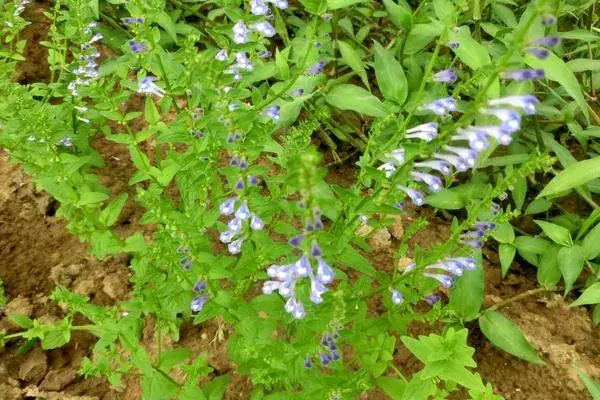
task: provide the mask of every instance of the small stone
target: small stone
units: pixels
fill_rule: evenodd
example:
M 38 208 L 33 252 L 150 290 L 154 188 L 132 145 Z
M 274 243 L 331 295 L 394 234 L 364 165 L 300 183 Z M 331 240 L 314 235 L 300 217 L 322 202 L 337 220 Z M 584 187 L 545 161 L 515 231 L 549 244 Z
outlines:
M 51 391 L 59 391 L 76 380 L 77 376 L 76 371 L 70 368 L 61 368 L 61 369 L 49 371 L 40 385 L 40 389 Z
M 390 218 L 394 220 L 393 224 L 389 226 L 388 225 L 388 230 L 394 238 L 398 240 L 402 238 L 404 234 L 403 220 L 401 216 L 399 215 L 389 215 Z
M 409 265 L 413 264 L 414 260 L 408 257 L 403 257 L 398 260 L 398 269 L 400 272 L 404 272 Z
M 372 236 L 368 240 L 370 245 L 372 246 L 374 250 L 383 250 L 391 247 L 391 236 L 389 232 L 385 227 L 374 232 Z
M 128 291 L 127 285 L 127 281 L 124 281 L 120 275 L 116 273 L 114 273 L 105 277 L 103 281 L 103 290 L 110 298 L 115 299 L 122 297 Z
M 35 347 L 26 357 L 19 367 L 18 378 L 32 384 L 36 384 L 42 380 L 47 370 L 47 358 L 45 353 L 39 347 Z
M 28 316 L 31 316 L 33 312 L 33 306 L 30 302 L 28 298 L 22 296 L 18 296 L 7 304 L 3 310 L 4 314 L 8 315 L 15 314 L 24 314 Z

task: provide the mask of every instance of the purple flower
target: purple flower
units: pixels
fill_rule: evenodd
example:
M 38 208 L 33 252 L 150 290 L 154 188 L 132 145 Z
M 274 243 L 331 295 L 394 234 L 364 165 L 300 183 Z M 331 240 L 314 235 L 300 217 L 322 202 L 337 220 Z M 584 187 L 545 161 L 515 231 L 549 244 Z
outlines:
M 252 27 L 250 28 L 260 33 L 262 36 L 270 38 L 276 35 L 276 31 L 275 29 L 269 22 L 265 21 L 260 21 L 250 26 Z
M 509 96 L 501 98 L 495 99 L 489 101 L 489 105 L 494 106 L 502 105 L 503 106 L 509 105 L 521 108 L 527 115 L 531 115 L 535 114 L 536 110 L 535 106 L 539 101 L 535 96 L 531 95 L 516 95 L 514 96 Z
M 559 37 L 555 36 L 550 36 L 546 37 L 543 37 L 534 41 L 533 40 L 533 44 L 540 46 L 553 47 L 557 46 L 560 42 L 560 41 Z
M 235 235 L 241 233 L 243 229 L 243 220 L 239 218 L 236 216 L 235 218 L 231 219 L 228 223 L 228 230 L 231 234 Z
M 402 148 L 397 148 L 391 152 L 387 154 L 386 153 L 386 158 L 393 163 L 397 165 L 400 165 L 404 163 L 405 159 L 405 150 Z
M 495 139 L 499 144 L 503 145 L 507 145 L 511 143 L 512 139 L 512 135 L 504 130 L 500 127 L 496 126 L 474 126 L 468 129 L 475 130 Z
M 143 17 L 126 17 L 121 19 L 121 21 L 126 25 L 143 24 L 145 20 L 144 19 Z
M 502 74 L 502 77 L 506 79 L 511 79 L 519 82 L 527 80 L 540 79 L 544 78 L 545 74 L 543 69 L 525 69 L 521 70 L 508 71 Z
M 273 3 L 276 8 L 281 9 L 283 10 L 288 8 L 288 1 L 286 0 L 266 0 L 269 2 Z
M 493 215 L 497 215 L 499 212 L 501 208 L 497 203 L 492 202 L 490 208 L 490 210 Z
M 148 51 L 148 47 L 145 43 L 136 41 L 134 40 L 129 40 L 128 42 L 129 48 L 130 48 L 132 52 L 137 54 L 142 53 Z
M 455 73 L 452 69 L 447 69 L 438 72 L 433 75 L 434 80 L 437 82 L 444 83 L 452 83 L 456 82 L 457 78 L 456 74 Z
M 235 209 L 235 204 L 237 200 L 237 197 L 233 197 L 224 201 L 219 207 L 220 214 L 226 216 L 231 215 L 234 213 Z
M 137 92 L 143 94 L 150 94 L 155 95 L 159 97 L 163 97 L 166 91 L 155 84 L 154 81 L 157 79 L 154 77 L 144 77 L 139 81 L 138 86 Z
M 476 163 L 477 159 L 477 152 L 469 148 L 456 147 L 446 145 L 448 146 L 444 146 L 444 149 L 453 153 L 459 156 L 464 163 L 470 167 L 474 167 Z
M 431 122 L 429 123 L 425 123 L 412 128 L 407 130 L 405 137 L 409 139 L 415 139 L 413 138 L 424 140 L 428 142 L 434 139 L 438 134 L 438 124 L 435 122 Z
M 469 166 L 462 158 L 458 156 L 453 154 L 441 153 L 434 153 L 433 157 L 449 163 L 455 167 L 459 172 L 464 172 L 468 170 Z
M 480 240 L 473 240 L 461 239 L 461 243 L 467 245 L 476 249 L 482 248 L 483 246 L 483 242 Z
M 450 97 L 444 98 L 436 100 L 421 107 L 421 109 L 428 110 L 433 112 L 438 115 L 443 115 L 449 112 L 456 111 L 456 100 Z
M 296 97 L 300 96 L 304 94 L 304 89 L 301 88 L 293 90 L 290 94 Z
M 486 149 L 489 145 L 485 135 L 481 132 L 477 130 L 473 129 L 460 129 L 456 135 L 451 138 L 454 140 L 467 140 L 469 143 L 469 147 L 477 152 L 480 152 Z
M 305 315 L 304 307 L 303 307 L 302 303 L 295 298 L 296 297 L 290 297 L 284 306 L 284 309 L 289 313 L 295 318 L 298 319 L 302 319 Z
M 312 364 L 312 361 L 310 356 L 308 354 L 304 362 L 304 367 L 308 369 L 311 368 Z
M 235 240 L 228 244 L 228 252 L 231 254 L 236 255 L 234 254 L 239 254 L 241 250 L 241 246 L 245 240 L 242 238 L 239 239 Z
M 257 177 L 253 176 L 248 176 L 248 185 L 253 186 L 259 183 L 259 179 Z
M 313 303 L 318 304 L 322 303 L 323 302 L 322 295 L 326 292 L 326 288 L 323 283 L 315 279 L 311 279 L 311 286 L 310 299 Z
M 437 176 L 430 174 L 418 171 L 411 171 L 411 176 L 414 180 L 418 182 L 422 182 L 426 184 L 431 192 L 438 192 L 442 190 L 443 186 L 442 181 Z
M 322 255 L 322 251 L 320 247 L 316 241 L 313 241 L 311 245 L 311 256 L 317 258 L 315 257 L 319 257 Z
M 438 274 L 428 273 L 424 273 L 423 275 L 430 278 L 437 280 L 441 285 L 442 287 L 446 288 L 450 288 L 452 287 L 454 283 L 452 277 L 448 276 L 449 275 Z
M 326 365 L 330 363 L 331 362 L 331 358 L 327 354 L 320 352 L 322 353 L 319 353 L 320 360 L 322 365 Z
M 216 53 L 215 58 L 218 61 L 227 61 L 228 59 L 228 54 L 226 49 L 221 49 Z
M 453 260 L 446 260 L 446 261 L 435 263 L 424 268 L 427 270 L 437 270 L 435 269 L 443 270 L 455 276 L 462 276 L 464 272 L 464 267 L 459 263 Z
M 221 232 L 219 238 L 221 242 L 227 244 L 231 242 L 236 235 L 237 234 L 228 230 L 227 231 Z
M 268 50 L 262 50 L 258 52 L 259 57 L 264 59 L 269 58 L 272 56 L 272 52 Z
M 429 295 L 424 298 L 424 301 L 428 303 L 431 306 L 435 305 L 435 304 L 441 300 L 440 296 L 436 295 Z
M 310 275 L 312 271 L 312 268 L 309 260 L 307 256 L 303 255 L 294 265 L 295 271 L 296 276 L 301 277 L 305 277 Z
M 391 300 L 394 305 L 400 305 L 403 303 L 404 299 L 402 293 L 397 290 L 392 290 Z
M 264 222 L 255 214 L 253 214 L 251 219 L 250 221 L 250 225 L 251 229 L 255 231 L 262 230 L 264 227 Z
M 542 24 L 545 26 L 550 26 L 554 25 L 557 21 L 557 19 L 554 15 L 550 14 L 547 14 L 542 17 Z
M 236 62 L 235 67 L 241 69 L 248 71 L 252 71 L 253 69 L 253 65 L 251 61 L 249 60 L 248 55 L 246 52 L 237 52 L 235 56 L 236 60 Z
M 507 109 L 499 108 L 489 108 L 484 111 L 484 113 L 494 116 L 501 120 L 501 128 L 507 132 L 511 133 L 519 130 L 521 126 L 521 117 L 516 111 Z
M 266 15 L 270 13 L 270 10 L 266 4 L 261 0 L 251 0 L 250 4 L 251 6 L 251 13 L 254 15 Z
M 208 295 L 205 295 L 195 296 L 190 305 L 190 307 L 191 311 L 196 313 L 201 311 L 205 305 L 208 299 Z
M 422 193 L 414 189 L 405 186 L 399 185 L 397 185 L 397 189 L 401 190 L 407 194 L 407 195 L 416 206 L 422 206 L 424 202 L 424 197 Z
M 179 260 L 179 264 L 183 267 L 182 268 L 186 270 L 190 270 L 192 267 L 192 260 L 190 256 L 187 256 Z
M 244 44 L 248 41 L 247 35 L 249 31 L 244 22 L 244 21 L 240 20 L 232 28 L 234 36 L 233 37 L 233 42 L 237 44 Z
M 263 283 L 262 292 L 269 295 L 273 293 L 274 291 L 279 289 L 281 285 L 281 283 L 277 281 L 267 281 Z
M 334 271 L 331 268 L 324 260 L 322 257 L 317 257 L 318 266 L 317 269 L 316 279 L 323 284 L 326 285 L 334 281 L 335 275 Z
M 377 169 L 384 172 L 386 178 L 390 178 L 396 171 L 396 164 L 392 162 L 387 162 L 378 167 Z
M 246 201 L 244 201 L 236 211 L 235 216 L 241 220 L 244 221 L 248 220 L 251 216 L 252 215 L 250 211 Z
M 205 290 L 207 286 L 207 285 L 206 281 L 202 280 L 198 280 L 195 284 L 193 288 L 193 291 L 196 292 L 200 292 Z
M 240 161 L 240 169 L 242 170 L 246 170 L 248 167 L 248 165 L 246 157 L 242 157 Z
M 294 247 L 296 247 L 300 246 L 300 245 L 304 239 L 305 238 L 304 235 L 300 234 L 301 235 L 298 235 L 289 240 L 289 244 Z
M 549 56 L 550 52 L 546 49 L 534 47 L 531 47 L 526 49 L 527 52 L 539 59 L 543 60 L 547 58 Z
M 446 161 L 442 160 L 429 160 L 431 161 L 417 162 L 413 165 L 416 167 L 423 168 L 430 168 L 436 170 L 444 175 L 447 175 L 451 173 L 450 163 Z
M 481 221 L 479 221 L 475 223 L 473 227 L 476 229 L 484 231 L 492 230 L 496 228 L 496 224 L 493 222 Z
M 279 115 L 280 110 L 280 106 L 278 105 L 273 105 L 275 106 L 271 106 L 266 109 L 265 108 L 264 114 L 270 118 L 274 121 L 278 121 L 280 118 L 280 113 Z
M 238 190 L 243 190 L 244 188 L 244 181 L 240 178 L 237 182 L 235 186 L 235 189 Z
M 464 269 L 469 270 L 473 270 L 475 269 L 477 265 L 474 259 L 469 257 L 454 257 L 456 258 L 451 258 L 446 261 L 453 261 L 458 263 L 463 266 Z
M 309 68 L 306 73 L 309 75 L 317 75 L 323 72 L 323 70 L 325 66 L 325 62 L 323 61 L 318 61 Z
M 452 49 L 456 49 L 460 47 L 460 43 L 455 41 L 449 41 L 445 44 Z

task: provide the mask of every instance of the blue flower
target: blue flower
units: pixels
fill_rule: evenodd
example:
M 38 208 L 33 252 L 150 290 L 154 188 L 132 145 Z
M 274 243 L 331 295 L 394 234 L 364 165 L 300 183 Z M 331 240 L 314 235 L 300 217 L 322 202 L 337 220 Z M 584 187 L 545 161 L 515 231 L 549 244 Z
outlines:
M 433 75 L 434 79 L 436 82 L 445 83 L 452 83 L 456 82 L 457 78 L 456 74 L 455 73 L 452 69 L 447 69 L 438 72 Z
M 540 79 L 544 78 L 545 74 L 543 69 L 522 69 L 524 70 L 519 70 L 504 72 L 501 76 L 506 79 L 511 79 L 519 82 L 527 80 Z
M 323 70 L 325 66 L 325 62 L 323 61 L 318 61 L 309 68 L 306 72 L 309 75 L 317 75 L 323 72 Z
M 276 31 L 275 29 L 269 22 L 265 21 L 260 21 L 250 26 L 252 27 L 250 28 L 260 33 L 262 36 L 270 38 L 276 35 Z
M 228 59 L 228 54 L 226 49 L 221 49 L 216 53 L 215 58 L 218 61 L 227 61 Z
M 295 318 L 298 319 L 302 319 L 305 315 L 305 311 L 302 303 L 299 301 L 294 297 L 290 297 L 284 306 L 284 309 Z
M 399 185 L 397 185 L 397 189 L 401 190 L 407 194 L 407 195 L 416 206 L 422 206 L 424 202 L 424 197 L 422 193 L 414 189 L 405 186 Z
M 549 50 L 541 48 L 533 47 L 531 47 L 526 49 L 527 52 L 539 59 L 543 60 L 547 58 L 548 58 L 549 54 L 550 54 Z
M 461 243 L 467 245 L 476 249 L 482 248 L 483 246 L 483 242 L 480 240 L 471 240 L 461 239 Z
M 307 355 L 307 356 L 304 362 L 304 367 L 308 369 L 311 368 L 312 364 L 312 361 L 310 355 Z
M 298 247 L 304 239 L 305 238 L 304 235 L 300 234 L 301 235 L 298 235 L 289 240 L 289 244 L 293 247 Z
M 264 223 L 256 214 L 252 214 L 252 217 L 250 221 L 250 225 L 251 229 L 255 231 L 262 230 L 264 227 Z
M 323 301 L 322 297 L 321 296 L 325 293 L 327 289 L 323 283 L 315 279 L 311 279 L 311 284 L 310 299 L 313 303 L 318 304 L 322 303 Z
M 394 305 L 400 305 L 403 303 L 404 299 L 402 293 L 397 290 L 394 289 L 393 291 L 392 289 L 391 300 Z
M 423 273 L 424 276 L 437 280 L 441 285 L 442 287 L 447 288 L 451 288 L 454 284 L 453 278 L 447 275 L 430 273 Z
M 501 128 L 507 132 L 511 133 L 519 130 L 521 126 L 521 117 L 516 111 L 507 109 L 499 108 L 491 108 L 484 110 L 484 113 L 494 116 L 501 120 Z
M 489 145 L 485 134 L 477 130 L 471 129 L 460 129 L 457 134 L 452 137 L 453 140 L 465 140 L 469 142 L 469 147 L 477 152 L 480 152 L 486 149 Z
M 536 113 L 536 104 L 540 102 L 535 96 L 531 95 L 516 95 L 514 96 L 509 96 L 501 98 L 495 99 L 489 101 L 489 105 L 493 106 L 497 106 L 499 105 L 504 106 L 509 105 L 520 108 L 528 115 L 532 115 Z
M 447 175 L 451 173 L 450 163 L 446 161 L 442 160 L 431 160 L 429 161 L 415 162 L 414 166 L 420 168 L 430 168 L 435 170 L 439 172 L 443 175 Z
M 228 216 L 233 214 L 235 210 L 235 204 L 237 200 L 237 197 L 233 197 L 226 200 L 219 206 L 219 210 L 221 215 Z
M 266 0 L 269 2 L 273 3 L 276 8 L 281 9 L 283 10 L 288 8 L 288 1 L 286 0 Z
M 236 255 L 234 254 L 239 254 L 241 250 L 241 245 L 243 244 L 244 240 L 244 238 L 240 238 L 240 239 L 235 240 L 228 244 L 228 252 L 231 254 Z
M 465 148 L 446 145 L 443 149 L 453 153 L 459 156 L 459 157 L 467 166 L 472 167 L 476 166 L 477 156 L 477 152 L 469 148 Z
M 560 42 L 560 38 L 557 36 L 549 36 L 547 37 L 543 37 L 539 39 L 533 41 L 533 44 L 540 46 L 553 47 L 557 46 Z
M 322 257 L 317 257 L 318 266 L 317 269 L 316 279 L 323 284 L 326 285 L 334 281 L 335 275 L 334 271 L 331 268 L 325 261 Z
M 557 21 L 557 19 L 554 15 L 550 14 L 547 14 L 542 17 L 542 24 L 546 26 L 550 26 L 554 25 Z
M 411 171 L 411 176 L 415 181 L 424 183 L 427 185 L 430 192 L 438 192 L 442 190 L 443 186 L 442 182 L 440 178 L 434 175 L 418 171 Z
M 191 301 L 190 307 L 191 311 L 196 313 L 201 311 L 205 305 L 208 300 L 208 296 L 206 295 L 201 295 L 193 298 L 192 303 Z
M 300 88 L 293 90 L 290 94 L 293 96 L 297 97 L 303 95 L 304 93 L 304 89 Z
M 245 44 L 248 40 L 247 35 L 249 31 L 244 22 L 244 21 L 240 20 L 234 25 L 232 29 L 234 34 L 233 39 L 234 43 L 239 44 Z
M 436 100 L 421 107 L 421 109 L 428 110 L 433 112 L 438 115 L 444 115 L 449 112 L 456 111 L 456 100 L 450 97 L 444 98 Z
M 153 82 L 157 79 L 154 77 L 144 77 L 139 81 L 138 86 L 137 92 L 143 94 L 150 94 L 155 95 L 159 97 L 163 97 L 166 91 Z
M 434 153 L 433 157 L 440 160 L 445 161 L 453 165 L 456 170 L 460 172 L 464 172 L 468 170 L 469 166 L 462 158 L 457 155 L 445 153 Z
M 462 276 L 464 272 L 464 268 L 462 264 L 453 260 L 448 260 L 440 262 L 425 267 L 426 270 L 443 270 L 453 275 L 458 277 Z
M 248 71 L 252 71 L 254 69 L 253 66 L 252 62 L 249 60 L 248 55 L 246 52 L 237 52 L 235 56 L 236 60 L 236 62 L 235 67 L 241 69 Z
M 438 134 L 438 124 L 435 122 L 428 122 L 430 123 L 425 123 L 412 128 L 407 130 L 405 137 L 409 139 L 419 139 L 424 140 L 428 142 L 434 139 Z
M 311 245 L 311 256 L 316 258 L 322 256 L 322 251 L 319 245 L 316 241 L 313 241 Z
M 460 43 L 455 41 L 449 41 L 445 44 L 452 49 L 456 49 L 460 47 Z
M 269 58 L 272 56 L 272 52 L 268 50 L 262 50 L 258 52 L 259 57 L 264 59 Z
M 264 110 L 264 114 L 270 118 L 274 121 L 278 121 L 280 118 L 280 113 L 279 115 L 280 110 L 280 106 L 278 105 L 273 105 Z
M 424 301 L 428 303 L 431 306 L 435 305 L 435 304 L 441 300 L 440 296 L 436 295 L 429 295 L 424 298 Z
M 206 290 L 207 285 L 206 281 L 202 280 L 198 280 L 195 284 L 193 288 L 193 291 L 196 292 L 200 292 Z
M 262 0 L 251 0 L 250 4 L 251 6 L 251 13 L 255 15 L 265 15 L 270 14 L 270 10 Z
M 250 211 L 246 201 L 244 201 L 236 211 L 234 215 L 242 221 L 245 221 L 249 219 L 252 215 Z

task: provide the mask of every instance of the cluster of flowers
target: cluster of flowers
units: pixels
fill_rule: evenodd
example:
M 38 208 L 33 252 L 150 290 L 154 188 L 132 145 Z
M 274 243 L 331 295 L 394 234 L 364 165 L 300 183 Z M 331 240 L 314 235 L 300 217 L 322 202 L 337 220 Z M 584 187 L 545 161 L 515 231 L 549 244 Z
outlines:
M 304 253 L 294 264 L 280 265 L 272 265 L 267 269 L 267 273 L 273 280 L 266 281 L 263 286 L 263 293 L 270 294 L 276 291 L 287 300 L 284 309 L 298 320 L 305 316 L 305 311 L 302 302 L 296 297 L 296 284 L 303 279 L 308 277 L 310 281 L 310 300 L 317 305 L 323 302 L 322 296 L 327 290 L 327 285 L 332 284 L 336 274 L 323 258 L 321 249 L 316 240 L 312 240 L 310 252 Z M 307 220 L 305 226 L 305 232 L 290 239 L 289 244 L 297 249 L 306 240 L 306 236 L 312 232 L 323 229 L 323 224 L 321 220 L 321 214 L 319 210 L 314 210 L 312 219 Z M 313 270 L 313 260 L 317 266 L 317 274 Z
M 224 201 L 219 207 L 220 214 L 224 216 L 234 216 L 228 222 L 226 231 L 220 233 L 220 242 L 228 244 L 228 250 L 230 254 L 239 254 L 243 243 L 248 236 L 243 234 L 248 231 L 246 224 L 254 231 L 261 230 L 264 228 L 264 223 L 259 216 L 251 212 L 246 201 L 242 202 L 236 210 L 235 205 L 239 198 L 233 197 Z
M 127 42 L 130 49 L 133 53 L 138 54 L 146 52 L 149 50 L 148 45 L 144 42 L 132 39 Z M 129 26 L 134 26 L 143 24 L 145 21 L 145 17 L 126 17 L 121 19 L 123 24 Z
M 193 291 L 198 294 L 192 300 L 190 304 L 190 308 L 192 312 L 196 313 L 201 311 L 209 299 L 209 296 L 205 293 L 207 286 L 206 281 L 202 280 L 198 280 L 193 287 Z
M 261 35 L 268 38 L 275 36 L 276 32 L 273 26 L 266 20 L 261 20 L 251 24 L 248 28 L 244 20 L 239 20 L 233 27 L 233 42 L 237 44 L 244 44 L 248 42 L 248 34 L 253 31 L 257 32 Z M 287 0 L 251 0 L 250 5 L 252 14 L 256 16 L 266 16 L 267 19 L 272 19 L 273 17 L 270 9 L 266 3 L 271 2 L 276 8 L 284 10 L 288 8 L 288 4 Z
M 78 66 L 72 71 L 76 76 L 76 80 L 69 83 L 68 88 L 74 97 L 80 96 L 77 87 L 83 85 L 88 85 L 99 76 L 97 69 L 98 65 L 96 61 L 100 56 L 100 54 L 93 44 L 99 41 L 103 38 L 102 34 L 96 33 L 86 42 L 80 45 L 81 55 L 80 53 L 78 60 Z M 99 24 L 95 21 L 88 24 L 84 31 L 86 33 L 90 34 L 93 32 L 90 30 Z
M 333 333 L 326 333 L 321 340 L 321 344 L 326 350 L 319 350 L 319 358 L 322 365 L 325 366 L 340 359 L 340 356 L 338 352 L 338 347 L 336 342 L 339 338 L 339 334 L 337 331 L 333 331 Z M 304 367 L 308 369 L 312 367 L 312 359 L 310 355 L 307 355 L 304 363 Z
M 492 222 L 476 222 L 470 231 L 461 234 L 461 241 L 462 243 L 474 248 L 481 248 L 483 245 L 483 237 L 487 231 L 495 229 L 496 224 Z
M 177 250 L 178 255 L 179 254 L 185 254 L 179 261 L 179 263 L 184 270 L 189 271 L 192 267 L 193 261 L 192 256 L 188 254 L 189 250 L 189 246 L 180 246 Z

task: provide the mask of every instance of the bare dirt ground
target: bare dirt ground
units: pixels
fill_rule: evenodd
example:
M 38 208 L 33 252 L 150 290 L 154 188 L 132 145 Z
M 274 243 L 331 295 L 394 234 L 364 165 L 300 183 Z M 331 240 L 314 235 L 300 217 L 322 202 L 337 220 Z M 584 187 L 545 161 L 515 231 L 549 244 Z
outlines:
M 129 284 L 128 258 L 124 256 L 100 261 L 88 255 L 86 245 L 68 233 L 63 220 L 55 216 L 56 204 L 46 194 L 37 192 L 29 179 L 18 166 L 12 165 L 5 154 L 0 154 L 0 275 L 10 302 L 0 316 L 0 329 L 15 332 L 17 328 L 6 318 L 6 314 L 18 312 L 47 321 L 62 317 L 62 311 L 47 298 L 54 287 L 60 285 L 90 297 L 93 303 L 110 305 L 125 298 Z M 585 308 L 569 309 L 566 301 L 556 293 L 543 296 L 529 297 L 504 307 L 501 311 L 518 324 L 546 362 L 544 366 L 535 366 L 519 360 L 495 348 L 486 340 L 475 326 L 471 328 L 471 345 L 476 348 L 476 360 L 483 379 L 493 385 L 497 392 L 510 400 L 577 400 L 589 398 L 573 367 L 577 366 L 596 379 L 600 378 L 600 337 Z M 85 333 L 76 333 L 66 347 L 42 353 L 38 346 L 24 353 L 12 342 L 0 354 L 0 400 L 40 399 L 83 400 L 134 400 L 142 398 L 136 379 L 127 380 L 125 389 L 112 389 L 105 380 L 96 378 L 84 379 L 77 374 L 82 358 L 90 355 L 95 337 Z M 248 380 L 236 374 L 234 366 L 227 360 L 227 339 L 231 328 L 215 321 L 198 326 L 183 325 L 180 345 L 191 348 L 195 354 L 207 351 L 209 363 L 218 374 L 231 373 L 232 377 L 225 399 L 250 399 L 251 385 Z M 535 287 L 535 271 L 514 264 L 511 272 L 503 281 L 493 252 L 488 251 L 486 265 L 486 307 Z M 27 8 L 25 16 L 34 21 L 25 34 L 30 43 L 17 81 L 24 83 L 49 80 L 48 67 L 44 62 L 47 52 L 36 43 L 45 35 L 48 25 L 41 13 L 44 5 L 34 4 Z M 106 166 L 97 171 L 103 182 L 115 193 L 131 190 L 126 183 L 133 172 L 127 149 L 99 138 L 94 145 L 105 158 Z M 396 226 L 379 234 L 379 244 L 369 258 L 378 269 L 388 271 L 392 269 L 393 254 L 403 221 Z M 425 210 L 432 224 L 412 240 L 423 247 L 446 236 L 448 223 L 429 210 Z M 422 366 L 398 341 L 395 358 L 398 368 L 409 377 Z M 131 200 L 119 220 L 120 230 L 127 232 L 137 225 L 141 212 Z M 350 165 L 331 170 L 330 181 L 343 184 L 351 179 L 354 173 Z M 150 323 L 143 337 L 151 353 L 155 343 Z M 360 398 L 374 400 L 387 398 L 381 392 L 375 391 Z M 410 328 L 411 334 L 427 334 L 420 327 Z M 459 393 L 457 399 L 467 398 Z

